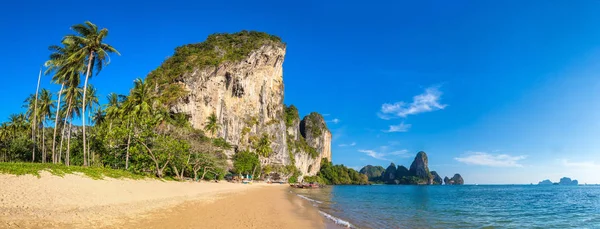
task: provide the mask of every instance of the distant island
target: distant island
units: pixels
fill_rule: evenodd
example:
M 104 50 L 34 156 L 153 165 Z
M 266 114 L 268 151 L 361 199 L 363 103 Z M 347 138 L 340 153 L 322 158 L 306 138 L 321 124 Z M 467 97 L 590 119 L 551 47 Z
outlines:
M 571 178 L 566 177 L 562 177 L 559 182 L 553 182 L 548 179 L 544 180 L 539 182 L 538 185 L 578 185 L 578 181 L 576 180 L 571 180 Z
M 360 173 L 366 175 L 371 183 L 398 184 L 410 185 L 414 184 L 423 185 L 440 185 L 444 184 L 449 185 L 464 185 L 464 180 L 461 175 L 457 173 L 451 178 L 445 177 L 443 180 L 440 175 L 435 171 L 430 171 L 428 167 L 428 158 L 426 152 L 420 151 L 416 156 L 409 169 L 402 165 L 396 166 L 393 162 L 385 169 L 381 166 L 377 166 L 367 165 L 360 170 Z

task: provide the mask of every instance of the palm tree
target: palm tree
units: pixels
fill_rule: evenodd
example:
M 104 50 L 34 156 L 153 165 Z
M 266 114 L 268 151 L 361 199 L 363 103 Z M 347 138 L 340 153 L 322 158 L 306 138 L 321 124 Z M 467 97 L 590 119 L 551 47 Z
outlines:
M 106 110 L 105 118 L 109 120 L 109 131 L 113 129 L 112 128 L 113 120 L 119 117 L 119 113 L 122 105 L 123 103 L 123 99 L 122 99 L 124 96 L 116 94 L 117 93 L 110 93 L 107 97 L 108 102 L 106 105 Z
M 56 84 L 61 84 L 61 88 L 58 93 L 57 110 L 61 110 L 61 97 L 63 94 L 64 86 L 76 78 L 79 79 L 79 73 L 83 70 L 84 66 L 82 61 L 69 61 L 69 59 L 73 53 L 77 50 L 78 46 L 70 40 L 62 40 L 62 46 L 53 45 L 48 48 L 52 52 L 48 60 L 45 64 L 46 68 L 45 74 L 55 73 L 52 79 Z M 58 156 L 55 152 L 56 146 L 56 139 L 58 128 L 59 118 L 62 117 L 58 111 L 55 118 L 55 124 L 52 143 L 52 157 L 53 163 L 57 163 Z
M 54 102 L 52 99 L 52 94 L 49 90 L 45 89 L 42 89 L 42 90 L 39 97 L 39 109 L 38 114 L 41 119 L 42 139 L 42 163 L 45 163 L 46 161 L 47 156 L 46 152 L 45 131 L 45 121 L 52 116 L 52 111 L 54 108 Z
M 147 116 L 151 114 L 151 104 L 154 98 L 150 88 L 147 82 L 139 78 L 134 81 L 134 87 L 131 91 L 129 96 L 126 101 L 121 114 L 123 118 L 128 120 L 129 129 L 127 146 L 126 155 L 126 169 L 128 169 L 129 161 L 129 148 L 131 141 L 132 134 L 135 134 L 136 125 L 137 121 L 142 119 Z M 131 126 L 133 126 L 133 133 L 132 133 Z
M 154 98 L 150 88 L 147 82 L 139 78 L 134 80 L 134 87 L 131 91 L 128 99 L 128 103 L 126 106 L 126 110 L 131 113 L 135 117 L 142 117 L 151 114 L 151 104 Z
M 9 118 L 9 122 L 8 126 L 12 133 L 12 138 L 13 138 L 17 137 L 20 133 L 27 129 L 27 120 L 25 115 L 23 114 L 11 114 Z
M 35 144 L 35 131 L 38 119 L 37 118 L 37 110 L 38 94 L 41 77 L 42 73 L 42 69 L 40 68 L 39 74 L 38 77 L 37 86 L 35 94 L 34 110 L 34 114 L 32 124 L 32 139 L 33 145 L 32 158 L 32 162 L 36 161 L 35 160 L 35 149 L 36 151 Z
M 213 112 L 207 119 L 207 123 L 206 121 L 204 130 L 209 132 L 214 136 L 215 134 L 221 127 L 218 122 L 218 120 L 215 113 Z
M 65 123 L 63 124 L 63 128 L 61 140 L 61 150 L 58 157 L 58 163 L 62 158 L 62 144 L 65 133 L 65 128 L 68 122 L 69 126 L 67 136 L 67 148 L 65 160 L 65 164 L 68 165 L 70 164 L 69 158 L 70 154 L 70 147 L 71 129 L 73 116 L 81 117 L 82 115 L 81 111 L 82 95 L 82 89 L 78 86 L 79 82 L 79 78 L 73 78 L 65 90 L 64 93 L 65 100 L 68 101 L 67 106 L 65 110 L 61 111 L 65 116 Z
M 0 142 L 2 147 L 0 149 L 4 150 L 1 162 L 7 162 L 8 160 L 8 141 L 10 136 L 10 132 L 8 124 L 5 122 L 0 124 Z
M 87 92 L 86 93 L 87 95 L 86 100 L 84 104 L 86 104 L 88 111 L 89 120 L 91 123 L 92 119 L 92 112 L 95 105 L 99 105 L 99 100 L 96 94 L 96 90 L 94 86 L 90 84 L 87 88 Z M 90 149 L 89 138 L 87 143 L 88 147 L 83 152 L 84 164 L 90 164 L 85 162 L 89 162 L 90 159 L 89 150 Z M 86 114 L 84 113 L 81 115 L 85 116 Z
M 85 80 L 84 82 L 82 111 L 85 115 L 86 104 L 86 96 L 88 80 L 92 72 L 92 68 L 96 67 L 96 75 L 101 71 L 104 65 L 108 65 L 110 61 L 109 53 L 115 53 L 120 55 L 118 51 L 109 44 L 103 43 L 103 39 L 108 35 L 108 29 L 104 28 L 99 30 L 97 26 L 89 21 L 87 21 L 83 24 L 78 24 L 71 27 L 78 35 L 66 35 L 65 40 L 71 41 L 79 46 L 79 49 L 71 55 L 70 60 L 74 61 L 87 60 L 87 70 Z M 86 129 L 85 116 L 82 116 L 83 130 L 83 150 L 85 156 L 86 152 Z M 84 166 L 87 166 L 87 162 L 84 158 Z

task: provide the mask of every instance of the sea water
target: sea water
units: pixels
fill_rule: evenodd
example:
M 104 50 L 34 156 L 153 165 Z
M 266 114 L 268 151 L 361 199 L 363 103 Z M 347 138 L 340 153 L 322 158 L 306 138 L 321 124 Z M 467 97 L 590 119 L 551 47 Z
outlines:
M 357 228 L 520 228 L 600 228 L 600 186 L 568 186 L 552 185 L 548 186 L 528 185 L 493 185 L 427 186 L 382 185 L 370 186 L 331 186 L 320 189 L 291 189 L 294 193 L 318 208 L 323 217 L 344 227 Z

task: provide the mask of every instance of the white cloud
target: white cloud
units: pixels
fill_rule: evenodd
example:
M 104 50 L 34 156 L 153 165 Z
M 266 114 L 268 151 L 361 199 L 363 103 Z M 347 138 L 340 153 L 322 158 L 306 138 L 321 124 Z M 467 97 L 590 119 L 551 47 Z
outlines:
M 384 159 L 385 154 L 379 153 L 373 150 L 358 150 L 358 152 L 365 153 L 367 155 L 376 159 L 383 160 L 389 160 L 385 158 Z
M 386 120 L 391 118 L 390 115 L 401 117 L 406 117 L 409 115 L 413 115 L 421 113 L 444 109 L 448 105 L 444 104 L 441 104 L 440 101 L 442 93 L 439 89 L 439 86 L 432 87 L 426 88 L 424 93 L 414 96 L 412 103 L 407 103 L 402 101 L 391 104 L 386 103 L 382 105 L 381 112 L 377 115 L 381 118 Z
M 388 130 L 384 131 L 389 133 L 396 132 L 406 132 L 410 129 L 412 125 L 410 124 L 404 124 L 404 122 L 400 123 L 402 124 L 396 125 L 390 125 Z
M 409 150 L 403 149 L 405 150 L 401 150 L 388 153 L 390 155 L 403 155 L 409 152 L 407 151 Z
M 564 159 L 563 161 L 562 159 L 562 164 L 566 167 L 585 168 L 600 168 L 600 164 L 596 164 L 594 161 L 576 162 L 572 162 L 566 159 Z
M 351 146 L 349 147 L 354 146 L 356 145 L 356 142 L 353 142 L 349 144 L 340 144 L 337 146 L 342 147 L 348 147 Z
M 487 166 L 494 167 L 523 167 L 523 165 L 518 162 L 526 158 L 525 155 L 516 156 L 512 156 L 507 154 L 499 154 L 495 155 L 482 152 L 473 152 L 461 157 L 453 158 L 456 160 L 463 163 L 467 164 Z
M 358 152 L 364 153 L 367 155 L 372 157 L 376 159 L 390 161 L 392 161 L 386 157 L 391 156 L 400 156 L 404 157 L 409 154 L 407 154 L 408 150 L 404 149 L 390 152 L 384 152 L 388 149 L 387 148 L 386 146 L 381 146 L 383 147 L 380 147 L 383 152 L 378 152 L 374 150 L 358 150 Z
M 340 120 L 336 118 L 335 118 L 332 120 L 326 121 L 328 122 L 336 124 L 340 122 L 342 120 Z

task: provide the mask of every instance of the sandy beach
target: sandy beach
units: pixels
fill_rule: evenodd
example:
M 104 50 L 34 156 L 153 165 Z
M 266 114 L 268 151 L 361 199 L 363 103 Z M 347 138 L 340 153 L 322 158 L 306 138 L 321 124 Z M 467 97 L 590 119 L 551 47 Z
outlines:
M 325 228 L 325 221 L 309 203 L 289 193 L 287 185 L 265 184 L 244 185 L 224 182 L 216 183 L 203 183 L 148 180 L 119 180 L 113 179 L 95 180 L 78 175 L 53 176 L 45 172 L 40 177 L 30 176 L 0 175 L 0 228 Z

